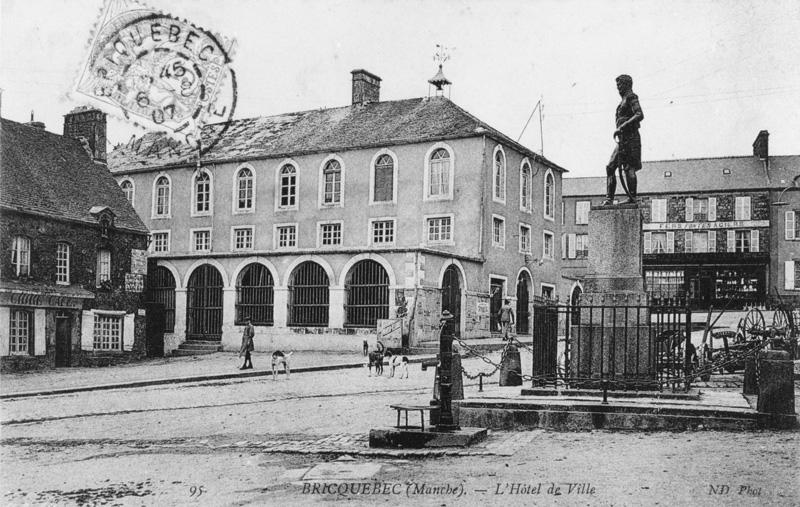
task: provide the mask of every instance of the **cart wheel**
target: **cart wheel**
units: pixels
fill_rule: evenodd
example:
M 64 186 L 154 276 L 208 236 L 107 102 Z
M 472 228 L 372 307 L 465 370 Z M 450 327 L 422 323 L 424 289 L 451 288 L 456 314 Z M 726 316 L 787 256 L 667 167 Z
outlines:
M 746 315 L 743 322 L 744 334 L 745 338 L 749 340 L 758 339 L 758 332 L 766 330 L 765 320 L 761 311 L 756 308 L 752 308 Z
M 789 331 L 789 319 L 786 311 L 782 309 L 777 309 L 773 315 L 772 326 L 776 331 L 783 332 Z

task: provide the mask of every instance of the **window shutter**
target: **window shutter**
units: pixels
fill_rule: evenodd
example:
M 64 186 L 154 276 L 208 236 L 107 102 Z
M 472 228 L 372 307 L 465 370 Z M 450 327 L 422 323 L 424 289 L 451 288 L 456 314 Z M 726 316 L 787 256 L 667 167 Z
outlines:
M 375 186 L 374 193 L 374 201 L 379 202 L 388 201 L 392 201 L 393 197 L 393 167 L 379 167 L 381 166 L 375 168 L 375 175 L 374 182 Z
M 751 218 L 751 199 L 750 197 L 746 197 L 742 200 L 744 201 L 743 212 L 744 215 L 743 220 L 750 220 Z
M 0 356 L 5 356 L 10 354 L 9 346 L 10 348 L 10 327 L 9 329 L 10 321 L 10 307 L 0 306 Z
M 785 290 L 791 290 L 795 289 L 795 261 L 785 261 L 784 265 L 785 265 L 784 273 L 785 275 Z
M 45 309 L 35 309 L 34 316 L 34 325 L 33 329 L 34 335 L 34 347 L 33 354 L 37 356 L 46 355 L 46 313 Z
M 708 202 L 708 221 L 716 221 L 716 217 L 717 199 L 714 197 L 709 197 Z
M 708 252 L 712 253 L 716 252 L 716 246 L 717 232 L 713 230 L 708 232 Z
M 693 198 L 689 197 L 685 199 L 685 222 L 689 222 L 693 221 Z
M 693 250 L 692 239 L 693 241 L 693 235 L 692 231 L 685 231 L 684 246 L 684 251 L 687 253 L 691 253 Z
M 730 252 L 734 252 L 735 250 L 735 231 L 731 230 L 727 230 L 727 251 Z
M 759 252 L 759 230 L 750 230 L 750 252 Z
M 85 351 L 92 351 L 94 348 L 94 315 L 92 311 L 82 311 L 81 332 L 81 349 Z
M 795 240 L 795 211 L 785 211 L 785 239 L 790 240 Z
M 569 259 L 576 259 L 576 234 L 568 234 L 568 253 L 567 255 Z
M 567 245 L 567 234 L 562 234 L 561 240 L 561 247 L 562 259 L 566 259 Z
M 647 254 L 651 253 L 651 245 L 652 233 L 650 232 L 645 232 L 644 235 L 644 253 Z
M 135 314 L 131 313 L 132 314 L 126 314 L 124 318 L 123 328 L 122 347 L 124 351 L 129 351 L 133 350 L 134 340 L 135 318 Z
M 668 231 L 666 234 L 666 253 L 674 253 L 674 247 L 675 235 L 674 231 Z

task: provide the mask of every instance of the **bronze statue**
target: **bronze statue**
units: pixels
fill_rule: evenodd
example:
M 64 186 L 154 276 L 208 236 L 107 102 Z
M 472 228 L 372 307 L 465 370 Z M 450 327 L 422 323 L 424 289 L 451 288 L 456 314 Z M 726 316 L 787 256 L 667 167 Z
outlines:
M 616 182 L 615 171 L 619 168 L 619 178 L 628 198 L 624 203 L 636 203 L 637 193 L 637 184 L 636 171 L 642 168 L 641 159 L 641 141 L 639 131 L 640 123 L 644 117 L 637 95 L 632 90 L 632 77 L 624 74 L 616 77 L 616 86 L 622 99 L 616 110 L 616 129 L 613 136 L 618 143 L 606 168 L 607 176 L 607 194 L 603 205 L 612 205 L 616 191 Z

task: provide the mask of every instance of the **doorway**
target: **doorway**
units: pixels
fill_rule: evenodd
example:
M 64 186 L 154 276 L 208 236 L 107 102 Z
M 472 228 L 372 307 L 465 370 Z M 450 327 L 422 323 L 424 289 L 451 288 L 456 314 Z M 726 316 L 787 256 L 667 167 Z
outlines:
M 56 315 L 55 360 L 55 367 L 62 367 L 70 366 L 71 356 L 71 334 L 72 328 L 71 324 L 72 316 L 69 312 L 58 311 Z

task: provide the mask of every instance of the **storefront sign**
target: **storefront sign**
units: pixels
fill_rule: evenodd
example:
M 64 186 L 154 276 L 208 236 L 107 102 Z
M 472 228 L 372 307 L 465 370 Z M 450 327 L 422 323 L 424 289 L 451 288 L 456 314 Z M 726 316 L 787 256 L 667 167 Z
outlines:
M 145 275 L 147 272 L 147 250 L 131 249 L 131 273 L 138 275 Z
M 144 276 L 141 274 L 125 273 L 125 292 L 142 292 L 144 289 Z
M 83 301 L 80 297 L 72 297 L 61 295 L 56 295 L 25 293 L 12 292 L 10 293 L 0 293 L 0 305 L 8 305 L 38 307 L 71 308 L 81 308 Z
M 663 230 L 698 230 L 721 229 L 742 229 L 765 228 L 770 226 L 769 220 L 744 220 L 742 221 L 712 222 L 695 222 L 673 223 L 651 223 L 643 224 L 642 228 L 646 231 Z

